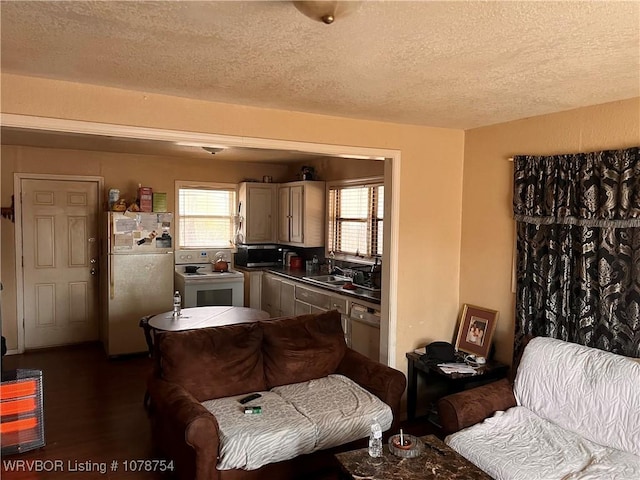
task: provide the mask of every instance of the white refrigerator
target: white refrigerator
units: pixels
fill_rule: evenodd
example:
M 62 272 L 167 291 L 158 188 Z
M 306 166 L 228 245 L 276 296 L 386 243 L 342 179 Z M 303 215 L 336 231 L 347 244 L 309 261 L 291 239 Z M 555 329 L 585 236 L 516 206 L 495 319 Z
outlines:
M 161 313 L 172 310 L 174 273 L 174 263 L 171 233 L 172 213 L 126 213 L 108 212 L 106 270 L 102 337 L 106 352 L 110 356 L 144 352 L 148 349 L 142 328 L 139 327 L 139 321 L 143 316 Z

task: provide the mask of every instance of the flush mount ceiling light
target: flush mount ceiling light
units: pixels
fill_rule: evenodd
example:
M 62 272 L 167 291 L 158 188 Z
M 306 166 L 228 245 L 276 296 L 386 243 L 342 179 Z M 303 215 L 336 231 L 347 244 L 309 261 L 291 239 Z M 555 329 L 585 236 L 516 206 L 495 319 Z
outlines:
M 323 1 L 293 1 L 294 5 L 301 13 L 315 21 L 320 21 L 326 24 L 332 24 L 338 18 L 342 18 L 349 14 L 358 8 L 361 2 L 359 1 Z
M 219 152 L 224 150 L 224 148 L 222 147 L 204 146 L 203 145 L 202 149 L 214 155 Z
M 226 149 L 230 147 L 222 145 L 213 145 L 209 143 L 193 142 L 176 142 L 175 145 L 183 147 L 188 147 L 201 148 L 209 153 L 214 154 Z

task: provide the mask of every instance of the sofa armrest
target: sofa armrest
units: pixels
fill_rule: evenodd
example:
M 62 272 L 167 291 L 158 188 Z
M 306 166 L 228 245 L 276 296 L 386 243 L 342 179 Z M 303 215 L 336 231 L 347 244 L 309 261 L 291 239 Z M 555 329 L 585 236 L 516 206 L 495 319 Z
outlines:
M 516 401 L 513 391 L 512 386 L 506 378 L 501 380 L 443 397 L 438 402 L 438 410 L 444 434 L 450 434 L 458 431 L 480 422 L 498 411 L 503 411 L 516 405 Z
M 376 361 L 372 360 L 361 354 L 347 347 L 346 353 L 337 368 L 336 373 L 348 377 L 379 398 L 385 403 L 391 407 L 394 420 L 391 428 L 394 432 L 400 418 L 400 405 L 401 399 L 406 387 L 406 380 L 405 375 L 401 372 Z
M 180 385 L 152 377 L 148 383 L 148 390 L 151 400 L 150 414 L 155 421 L 164 425 L 158 431 L 171 433 L 160 440 L 165 450 L 176 462 L 181 478 L 189 478 L 215 480 L 220 477 L 216 468 L 219 449 L 219 430 L 216 418 L 205 408 L 186 390 Z M 195 455 L 195 466 L 192 460 Z

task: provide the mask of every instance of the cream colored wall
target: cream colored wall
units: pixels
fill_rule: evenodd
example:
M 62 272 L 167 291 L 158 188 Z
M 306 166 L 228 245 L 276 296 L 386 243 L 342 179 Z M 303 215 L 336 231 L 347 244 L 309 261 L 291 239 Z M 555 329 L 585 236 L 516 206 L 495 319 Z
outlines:
M 617 102 L 532 118 L 466 131 L 463 197 L 463 210 L 460 288 L 460 302 L 491 308 L 500 311 L 495 337 L 497 358 L 510 363 L 513 347 L 515 296 L 511 291 L 512 259 L 514 244 L 514 222 L 512 218 L 512 186 L 513 164 L 506 159 L 517 154 L 543 155 L 623 148 L 640 145 L 640 98 Z
M 458 288 L 459 270 L 464 132 L 455 130 L 386 123 L 197 101 L 188 99 L 4 74 L 1 79 L 2 112 L 18 114 L 240 136 L 401 150 L 398 250 L 398 264 L 391 266 L 399 271 L 397 303 L 397 331 L 395 363 L 399 369 L 406 371 L 405 352 L 428 341 L 440 339 L 450 339 L 459 307 Z M 4 264 L 13 254 L 12 240 L 6 245 L 3 219 L 2 277 L 14 275 Z M 3 205 L 9 192 L 4 189 L 5 175 L 12 173 L 2 161 L 3 194 Z M 126 172 L 127 165 L 109 167 L 104 173 Z M 7 323 L 14 323 L 10 344 L 15 344 L 15 310 Z M 124 178 L 137 178 L 143 174 L 137 170 Z

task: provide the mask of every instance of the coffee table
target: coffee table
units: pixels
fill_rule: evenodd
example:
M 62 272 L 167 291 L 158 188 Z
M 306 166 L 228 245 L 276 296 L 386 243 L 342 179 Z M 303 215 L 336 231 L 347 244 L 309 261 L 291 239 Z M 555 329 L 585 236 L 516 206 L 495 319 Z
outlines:
M 375 459 L 369 456 L 367 448 L 340 453 L 335 455 L 341 466 L 344 479 L 357 480 L 422 480 L 431 479 L 446 480 L 450 479 L 459 480 L 491 480 L 491 477 L 445 444 L 434 435 L 420 437 L 424 444 L 423 451 L 420 456 L 413 458 L 400 458 L 391 453 L 385 444 L 383 451 L 383 457 Z

